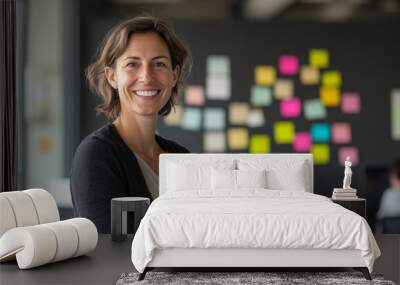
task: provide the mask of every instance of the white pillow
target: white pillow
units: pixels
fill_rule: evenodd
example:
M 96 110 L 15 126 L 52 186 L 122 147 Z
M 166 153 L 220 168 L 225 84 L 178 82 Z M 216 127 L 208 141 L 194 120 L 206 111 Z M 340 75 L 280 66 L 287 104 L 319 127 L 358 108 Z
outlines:
M 276 159 L 272 160 L 250 159 L 238 159 L 238 170 L 256 170 L 265 169 L 267 174 L 267 188 L 275 190 L 304 191 L 307 189 L 310 182 L 307 180 L 309 168 L 305 160 L 290 160 Z
M 267 188 L 266 174 L 266 170 L 255 170 L 251 171 L 241 170 L 228 170 L 214 169 L 214 167 L 211 171 L 211 186 L 213 190 L 222 190 L 220 189 L 229 190 L 238 190 L 242 188 Z
M 214 190 L 222 189 L 235 190 L 237 185 L 236 180 L 236 170 L 228 170 L 211 168 L 211 188 Z
M 193 162 L 185 160 L 183 161 L 176 161 L 167 163 L 168 175 L 166 183 L 167 191 L 181 191 L 197 189 L 198 190 L 211 190 L 211 168 L 231 170 L 235 168 L 235 160 L 224 161 L 226 160 L 204 161 L 197 161 Z
M 237 180 L 236 178 L 238 188 L 267 188 L 267 173 L 265 169 L 261 169 L 263 170 L 254 170 L 250 171 L 246 170 L 236 170 L 236 172 Z

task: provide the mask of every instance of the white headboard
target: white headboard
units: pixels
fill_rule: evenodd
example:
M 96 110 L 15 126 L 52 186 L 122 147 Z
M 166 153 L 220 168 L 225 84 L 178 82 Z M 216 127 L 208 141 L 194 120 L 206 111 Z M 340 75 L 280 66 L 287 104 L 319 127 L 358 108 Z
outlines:
M 241 159 L 270 160 L 275 161 L 277 160 L 282 161 L 286 161 L 295 162 L 304 161 L 306 166 L 305 170 L 306 188 L 307 192 L 313 193 L 313 158 L 312 154 L 306 153 L 308 154 L 250 154 L 246 153 L 238 154 L 199 154 L 192 153 L 188 154 L 161 154 L 159 164 L 159 194 L 161 195 L 166 192 L 166 187 L 168 172 L 168 164 L 171 162 L 176 162 L 180 161 L 185 160 L 196 162 L 207 161 L 213 160 L 214 161 L 219 159 L 228 160 L 233 159 L 231 160 Z

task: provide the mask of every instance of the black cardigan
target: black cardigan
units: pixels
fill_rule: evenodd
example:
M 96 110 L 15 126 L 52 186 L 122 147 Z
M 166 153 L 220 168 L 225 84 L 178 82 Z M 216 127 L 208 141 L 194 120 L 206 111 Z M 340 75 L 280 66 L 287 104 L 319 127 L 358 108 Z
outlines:
M 72 165 L 70 184 L 70 188 L 74 207 L 75 216 L 84 217 L 88 218 L 93 221 L 100 233 L 110 233 L 110 229 L 111 209 L 110 202 L 112 198 L 119 197 L 135 196 L 142 197 L 151 197 L 139 165 L 134 154 L 124 142 L 118 133 L 114 125 L 110 123 L 101 128 L 89 135 L 81 142 L 76 151 Z M 188 153 L 189 151 L 185 148 L 172 141 L 168 140 L 156 135 L 156 140 L 161 148 L 170 153 Z

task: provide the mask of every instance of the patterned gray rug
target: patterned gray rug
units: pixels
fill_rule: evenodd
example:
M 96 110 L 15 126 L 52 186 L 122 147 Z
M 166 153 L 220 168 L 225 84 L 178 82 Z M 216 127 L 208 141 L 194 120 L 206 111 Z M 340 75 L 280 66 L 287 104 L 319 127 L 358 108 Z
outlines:
M 265 284 L 272 285 L 317 284 L 339 285 L 354 284 L 364 284 L 395 285 L 392 281 L 384 280 L 382 276 L 372 274 L 373 281 L 366 280 L 361 272 L 151 272 L 147 273 L 144 280 L 138 281 L 139 273 L 134 273 L 122 274 L 116 284 L 118 285 L 151 284 L 163 285 L 164 284 L 180 285 L 193 284 L 211 284 L 215 285 L 220 284 L 224 285 L 243 284 Z

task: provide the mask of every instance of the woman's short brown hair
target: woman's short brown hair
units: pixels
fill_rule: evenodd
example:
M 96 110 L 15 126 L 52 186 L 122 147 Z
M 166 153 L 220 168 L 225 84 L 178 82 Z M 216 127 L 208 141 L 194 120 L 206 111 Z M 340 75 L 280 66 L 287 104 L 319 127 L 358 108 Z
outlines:
M 160 115 L 168 115 L 175 104 L 176 98 L 181 90 L 186 76 L 190 71 L 191 63 L 189 62 L 190 56 L 189 51 L 177 36 L 172 27 L 164 20 L 151 16 L 139 16 L 122 22 L 111 29 L 104 38 L 103 43 L 97 53 L 95 61 L 86 69 L 86 78 L 88 81 L 90 89 L 104 100 L 96 109 L 97 111 L 105 114 L 109 119 L 113 120 L 118 117 L 121 109 L 118 93 L 108 82 L 105 73 L 105 67 L 115 67 L 116 60 L 123 54 L 127 47 L 131 36 L 136 33 L 154 32 L 161 36 L 168 47 L 170 53 L 172 66 L 174 70 L 176 66 L 180 66 L 180 73 L 176 85 L 173 87 L 171 96 L 167 103 L 159 112 Z

